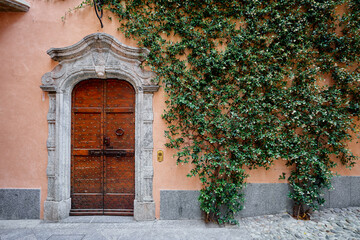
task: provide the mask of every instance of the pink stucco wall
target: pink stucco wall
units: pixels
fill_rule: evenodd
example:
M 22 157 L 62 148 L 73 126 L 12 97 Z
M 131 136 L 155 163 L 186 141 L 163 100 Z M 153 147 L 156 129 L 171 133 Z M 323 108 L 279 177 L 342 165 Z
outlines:
M 92 8 L 81 9 L 74 13 L 66 14 L 65 21 L 61 19 L 68 10 L 79 4 L 80 0 L 27 0 L 32 5 L 28 13 L 0 13 L 0 124 L 1 128 L 0 135 L 0 188 L 41 188 L 41 218 L 43 214 L 43 202 L 46 198 L 47 192 L 47 180 L 46 176 L 47 156 L 46 143 L 48 131 L 46 117 L 48 109 L 48 99 L 40 88 L 42 74 L 51 71 L 56 64 L 45 52 L 52 47 L 63 47 L 71 45 L 79 41 L 86 35 L 97 32 L 104 32 L 112 35 L 125 44 L 136 47 L 136 41 L 125 39 L 122 33 L 117 31 L 117 22 L 104 17 L 104 26 L 102 30 Z M 164 133 L 167 124 L 160 118 L 165 106 L 164 100 L 166 96 L 161 88 L 154 96 L 154 151 L 153 155 L 154 171 L 154 198 L 156 205 L 156 216 L 159 217 L 160 190 L 176 189 L 181 190 L 195 190 L 202 187 L 196 178 L 187 178 L 186 174 L 190 171 L 191 165 L 177 165 L 173 157 L 174 152 L 164 147 L 165 140 Z M 265 171 L 261 169 L 249 171 L 250 175 L 249 182 L 285 182 L 277 180 L 280 174 L 289 171 L 282 160 L 278 160 L 270 171 Z M 360 175 L 360 164 L 351 171 L 339 167 L 338 172 L 345 175 Z M 156 154 L 158 150 L 164 150 L 164 161 L 160 163 L 156 161 Z M 360 144 L 355 142 L 350 145 L 355 154 L 360 155 Z
M 22 13 L 0 13 L 0 70 L 1 74 L 0 81 L 0 159 L 1 163 L 0 172 L 0 188 L 41 188 L 41 218 L 43 214 L 43 202 L 46 198 L 47 192 L 47 180 L 46 176 L 47 156 L 46 142 L 48 129 L 47 124 L 48 98 L 39 87 L 41 83 L 41 78 L 44 73 L 51 71 L 56 64 L 46 53 L 50 47 L 63 47 L 71 45 L 79 41 L 86 35 L 97 32 L 105 32 L 114 36 L 122 42 L 128 45 L 136 46 L 136 42 L 132 42 L 124 38 L 124 36 L 116 30 L 116 23 L 104 18 L 105 26 L 102 30 L 92 8 L 83 9 L 71 14 L 67 14 L 64 22 L 62 18 L 68 10 L 78 5 L 82 1 L 58 0 L 43 1 L 37 0 L 28 0 L 31 6 L 29 11 Z

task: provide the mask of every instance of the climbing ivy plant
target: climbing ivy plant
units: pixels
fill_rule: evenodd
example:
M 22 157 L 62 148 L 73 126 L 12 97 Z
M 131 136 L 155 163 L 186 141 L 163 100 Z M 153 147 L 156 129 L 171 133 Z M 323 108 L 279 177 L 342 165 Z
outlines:
M 198 176 L 203 185 L 199 199 L 207 220 L 223 223 L 236 223 L 235 214 L 243 208 L 243 191 L 248 175 L 246 169 L 262 168 L 269 169 L 274 162 L 281 159 L 286 161 L 291 170 L 288 181 L 293 189 L 289 195 L 297 207 L 293 215 L 298 218 L 304 217 L 301 207 L 306 206 L 315 208 L 324 203 L 323 190 L 331 187 L 332 170 L 336 165 L 336 157 L 345 165 L 352 168 L 357 158 L 349 150 L 346 143 L 350 141 L 356 131 L 356 123 L 360 114 L 360 67 L 360 0 L 191 0 L 105 0 L 103 6 L 119 18 L 119 30 L 138 41 L 139 46 L 148 48 L 150 52 L 146 62 L 157 75 L 156 80 L 164 89 L 167 95 L 166 108 L 162 118 L 169 124 L 165 135 L 169 140 L 167 147 L 177 149 L 177 163 L 191 163 L 193 167 L 188 176 Z

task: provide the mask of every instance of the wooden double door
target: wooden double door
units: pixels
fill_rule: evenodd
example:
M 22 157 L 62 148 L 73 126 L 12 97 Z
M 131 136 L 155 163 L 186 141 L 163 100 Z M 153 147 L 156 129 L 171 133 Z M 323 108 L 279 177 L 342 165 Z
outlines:
M 70 215 L 133 215 L 133 205 L 135 194 L 135 160 L 134 155 L 135 147 L 135 92 L 133 87 L 126 81 L 111 79 L 104 80 L 98 79 L 90 79 L 79 83 L 75 87 L 72 94 L 72 143 L 71 176 L 71 197 L 72 201 Z

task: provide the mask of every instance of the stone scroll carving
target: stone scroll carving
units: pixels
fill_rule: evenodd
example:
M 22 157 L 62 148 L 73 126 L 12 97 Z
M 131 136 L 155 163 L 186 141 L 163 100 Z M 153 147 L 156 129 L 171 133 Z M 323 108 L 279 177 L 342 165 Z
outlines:
M 140 66 L 149 52 L 147 49 L 130 47 L 123 44 L 110 35 L 103 33 L 96 33 L 87 36 L 77 43 L 71 46 L 62 48 L 52 48 L 47 51 L 51 58 L 59 63 L 51 72 L 43 74 L 41 89 L 49 94 L 48 131 L 48 139 L 47 143 L 48 157 L 47 175 L 48 179 L 48 195 L 44 205 L 44 219 L 49 220 L 59 220 L 68 216 L 71 208 L 70 189 L 71 137 L 71 92 L 75 85 L 80 81 L 92 78 L 106 79 L 111 78 L 125 80 L 132 84 L 136 92 L 135 127 L 135 189 L 134 216 L 136 220 L 155 220 L 155 206 L 152 195 L 153 181 L 153 167 L 152 162 L 153 140 L 152 130 L 153 126 L 153 116 L 152 103 L 153 93 L 159 89 L 158 85 L 151 83 L 154 76 L 153 72 L 143 70 Z

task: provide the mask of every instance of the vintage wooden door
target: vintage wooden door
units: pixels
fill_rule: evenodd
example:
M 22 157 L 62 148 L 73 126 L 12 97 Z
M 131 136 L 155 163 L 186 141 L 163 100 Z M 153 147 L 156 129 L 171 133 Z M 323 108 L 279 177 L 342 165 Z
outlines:
M 92 79 L 83 81 L 76 85 L 72 94 L 72 149 L 71 172 L 71 193 L 72 203 L 70 215 L 133 215 L 133 204 L 135 193 L 135 163 L 134 159 L 135 133 L 135 90 L 127 81 L 108 79 L 109 80 Z

